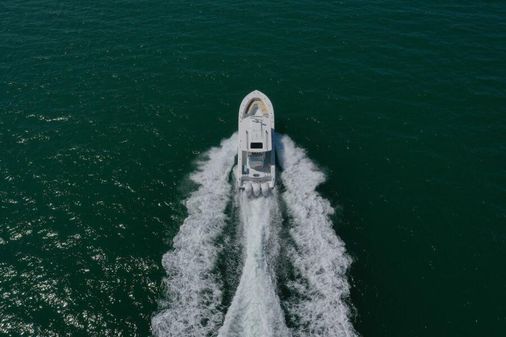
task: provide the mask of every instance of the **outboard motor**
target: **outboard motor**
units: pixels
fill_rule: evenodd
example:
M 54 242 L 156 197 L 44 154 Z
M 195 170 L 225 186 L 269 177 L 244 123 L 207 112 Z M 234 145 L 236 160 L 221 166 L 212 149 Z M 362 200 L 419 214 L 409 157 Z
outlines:
M 270 190 L 269 186 L 267 182 L 265 182 L 261 184 L 261 191 L 264 197 L 267 197 L 269 195 L 270 191 Z
M 245 184 L 245 192 L 247 196 L 250 196 L 252 193 L 252 184 L 248 182 L 248 183 Z
M 260 195 L 260 185 L 257 183 L 252 183 L 253 195 L 256 197 Z

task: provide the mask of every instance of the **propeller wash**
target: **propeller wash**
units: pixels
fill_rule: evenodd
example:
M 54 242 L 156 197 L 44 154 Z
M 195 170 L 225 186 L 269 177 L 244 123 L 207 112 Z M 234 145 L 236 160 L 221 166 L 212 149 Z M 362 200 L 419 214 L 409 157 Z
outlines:
M 348 305 L 349 287 L 346 274 L 351 262 L 343 243 L 335 233 L 330 217 L 334 211 L 329 202 L 314 190 L 326 177 L 307 156 L 304 150 L 296 145 L 288 136 L 273 135 L 273 119 L 270 140 L 262 140 L 265 168 L 272 163 L 275 149 L 281 169 L 280 179 L 285 191 L 279 194 L 274 185 L 274 168 L 262 171 L 261 182 L 251 179 L 250 173 L 260 167 L 243 161 L 252 171 L 242 171 L 238 160 L 237 171 L 233 169 L 236 151 L 242 152 L 240 133 L 222 141 L 219 147 L 211 148 L 197 164 L 197 169 L 189 178 L 200 186 L 185 201 L 188 214 L 173 241 L 173 248 L 163 256 L 162 262 L 167 274 L 164 280 L 164 296 L 160 303 L 160 309 L 153 317 L 151 323 L 152 333 L 158 337 L 172 336 L 221 337 L 243 336 L 247 337 L 358 336 L 351 323 L 351 313 Z M 265 110 L 263 106 L 255 107 L 250 102 L 246 104 L 254 117 Z M 261 142 L 257 135 L 247 136 L 256 142 Z M 251 183 L 251 190 L 247 190 L 246 183 Z M 253 92 L 251 97 L 258 97 L 258 92 Z M 258 184 L 257 193 L 252 184 Z M 237 175 L 231 180 L 233 170 Z M 268 188 L 261 188 L 265 182 Z

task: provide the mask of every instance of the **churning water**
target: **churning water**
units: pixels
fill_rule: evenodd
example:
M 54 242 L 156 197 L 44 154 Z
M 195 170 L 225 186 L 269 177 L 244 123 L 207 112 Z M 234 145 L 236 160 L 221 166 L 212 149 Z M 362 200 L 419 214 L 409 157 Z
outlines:
M 157 336 L 245 336 L 249 337 L 328 336 L 357 336 L 350 321 L 350 311 L 346 301 L 349 294 L 346 272 L 351 262 L 341 241 L 334 231 L 329 217 L 333 212 L 331 204 L 314 190 L 326 177 L 306 155 L 288 136 L 277 136 L 276 143 L 279 163 L 282 168 L 281 177 L 282 190 L 275 190 L 268 198 L 249 198 L 244 195 L 236 195 L 231 176 L 236 148 L 236 134 L 224 140 L 219 147 L 210 149 L 190 178 L 200 186 L 186 200 L 188 215 L 175 238 L 173 248 L 162 258 L 167 274 L 165 281 L 166 297 L 162 304 L 163 309 L 152 320 L 152 331 Z M 221 236 L 229 236 L 242 250 L 242 260 L 237 266 L 238 281 L 231 301 L 227 304 L 224 298 L 224 279 L 217 267 L 219 256 L 234 259 L 233 254 L 226 253 L 227 245 L 218 243 Z M 227 233 L 227 223 L 236 228 Z M 281 287 L 286 294 L 279 297 Z M 228 206 L 237 212 L 227 212 Z
M 244 331 L 247 319 L 265 319 L 257 332 L 302 335 L 355 335 L 349 321 L 362 336 L 382 336 L 506 337 L 506 113 L 506 1 L 402 0 L 380 1 L 101 1 L 5 0 L 0 5 L 0 335 L 57 337 L 164 336 L 215 336 Z M 283 155 L 277 190 L 268 200 L 269 224 L 256 223 L 253 200 L 240 201 L 231 182 L 235 142 L 233 138 L 207 153 L 197 169 L 191 160 L 237 129 L 237 108 L 245 94 L 255 89 L 265 92 L 276 106 L 276 130 L 287 134 L 326 170 L 327 181 L 314 191 L 325 175 L 286 136 L 279 139 Z M 181 180 L 190 176 L 197 185 L 190 196 Z M 261 292 L 251 301 L 248 291 L 259 279 Z M 351 283 L 350 299 L 358 314 L 353 317 L 345 301 Z M 342 206 L 337 217 L 329 204 Z M 346 252 L 331 220 L 346 243 Z M 267 304 L 272 311 L 254 311 Z M 351 269 L 348 254 L 356 260 Z M 166 277 L 162 294 L 159 282 Z

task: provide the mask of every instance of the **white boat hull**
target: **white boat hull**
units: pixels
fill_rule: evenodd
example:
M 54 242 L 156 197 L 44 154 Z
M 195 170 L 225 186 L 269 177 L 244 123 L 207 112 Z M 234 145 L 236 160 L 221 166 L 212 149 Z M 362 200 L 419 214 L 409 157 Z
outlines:
M 271 102 L 267 96 L 259 91 L 255 90 L 246 96 L 241 103 L 239 110 L 239 129 L 238 162 L 236 175 L 238 188 L 245 191 L 249 195 L 257 196 L 262 195 L 267 196 L 274 187 L 275 181 L 275 158 L 274 135 L 274 110 Z

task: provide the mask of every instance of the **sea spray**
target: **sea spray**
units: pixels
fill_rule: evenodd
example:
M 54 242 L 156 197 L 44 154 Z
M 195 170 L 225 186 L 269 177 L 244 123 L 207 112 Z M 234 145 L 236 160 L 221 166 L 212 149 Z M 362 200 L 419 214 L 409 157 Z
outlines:
M 233 165 L 237 147 L 236 134 L 222 142 L 220 147 L 210 149 L 203 160 L 198 163 L 198 169 L 189 178 L 201 186 L 190 195 L 186 202 L 188 215 L 173 241 L 173 249 L 163 256 L 162 263 L 168 275 L 164 281 L 167 299 L 166 308 L 152 318 L 151 326 L 153 334 L 158 337 L 173 336 L 186 336 L 203 337 L 214 335 L 223 321 L 223 314 L 219 307 L 222 299 L 222 289 L 221 280 L 212 273 L 220 249 L 215 243 L 216 238 L 220 235 L 226 222 L 225 208 L 230 199 L 231 187 L 228 181 L 230 171 Z
M 239 198 L 240 217 L 243 232 L 244 264 L 240 280 L 234 297 L 226 315 L 224 323 L 218 334 L 219 337 L 230 337 L 234 336 L 251 337 L 286 337 L 291 336 L 285 322 L 279 299 L 276 293 L 276 283 L 273 270 L 273 266 L 278 252 L 278 243 L 277 232 L 281 220 L 276 196 L 272 195 L 267 198 L 249 198 L 243 193 Z
M 288 259 L 293 266 L 296 275 L 295 279 L 286 285 L 293 295 L 292 299 L 286 306 L 289 315 L 293 324 L 292 332 L 295 337 L 310 337 L 314 336 L 337 337 L 352 337 L 357 336 L 350 319 L 350 311 L 346 301 L 349 295 L 349 286 L 346 276 L 351 260 L 345 250 L 344 244 L 335 233 L 330 218 L 334 211 L 328 200 L 324 199 L 315 191 L 316 187 L 325 180 L 325 176 L 307 156 L 304 150 L 296 146 L 294 142 L 287 136 L 277 135 L 277 154 L 283 170 L 281 177 L 286 190 L 282 195 L 287 206 L 288 214 L 291 218 L 292 226 L 289 231 L 292 243 L 287 249 L 288 253 Z
M 324 175 L 306 155 L 304 150 L 296 146 L 288 136 L 276 136 L 277 155 L 283 170 L 280 176 L 285 189 L 281 196 L 286 205 L 287 219 L 284 220 L 277 189 L 269 197 L 249 198 L 244 194 L 230 195 L 234 189 L 229 183 L 229 175 L 237 149 L 235 135 L 223 141 L 220 148 L 212 148 L 207 154 L 207 159 L 200 162 L 197 170 L 190 178 L 201 186 L 186 201 L 188 215 L 174 239 L 174 248 L 163 256 L 163 265 L 167 272 L 165 283 L 167 301 L 163 310 L 152 318 L 152 329 L 154 336 L 163 336 L 276 337 L 357 336 L 350 320 L 350 311 L 346 301 L 349 294 L 349 285 L 345 276 L 352 259 L 346 254 L 344 244 L 334 232 L 330 217 L 334 211 L 328 200 L 321 197 L 314 189 L 326 179 Z M 239 234 L 237 245 L 242 247 L 243 256 L 238 284 L 229 308 L 223 308 L 223 277 L 214 273 L 220 251 L 225 259 L 230 259 L 217 241 L 224 231 L 227 220 L 225 209 L 230 203 L 240 216 L 228 225 L 236 226 L 235 233 Z M 278 296 L 276 268 L 280 251 L 284 256 L 279 257 L 290 266 L 294 275 L 281 286 L 291 294 L 282 303 Z M 282 223 L 290 238 L 279 236 Z M 285 313 L 290 324 L 288 329 L 285 321 Z

